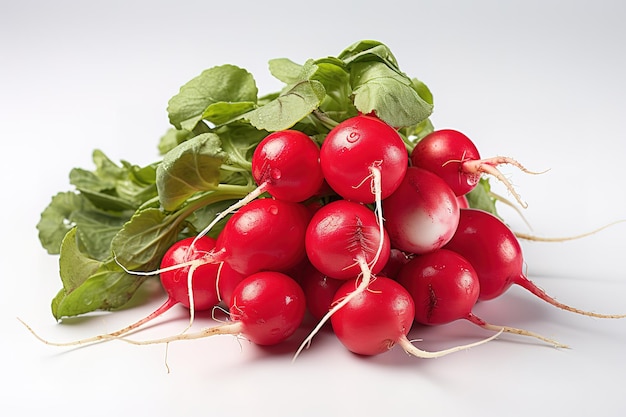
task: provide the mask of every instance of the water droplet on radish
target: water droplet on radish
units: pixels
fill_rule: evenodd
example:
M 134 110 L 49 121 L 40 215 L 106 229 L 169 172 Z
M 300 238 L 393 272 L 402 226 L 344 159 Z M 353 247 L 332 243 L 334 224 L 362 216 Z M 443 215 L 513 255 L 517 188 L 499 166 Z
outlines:
M 276 168 L 271 170 L 270 175 L 273 181 L 274 180 L 278 180 L 281 178 L 282 174 L 280 169 L 279 169 Z

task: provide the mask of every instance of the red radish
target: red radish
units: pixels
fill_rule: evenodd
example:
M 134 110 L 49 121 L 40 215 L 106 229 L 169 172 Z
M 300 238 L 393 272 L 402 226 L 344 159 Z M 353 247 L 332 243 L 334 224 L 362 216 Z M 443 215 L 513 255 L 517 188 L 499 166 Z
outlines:
M 192 289 L 193 299 L 191 299 L 187 284 L 187 278 L 191 267 L 172 270 L 166 270 L 169 267 L 201 258 L 214 249 L 216 240 L 205 236 L 195 244 L 193 248 L 189 248 L 194 238 L 186 238 L 177 242 L 169 248 L 162 258 L 160 267 L 165 270 L 160 275 L 161 282 L 170 299 L 189 308 L 192 302 L 196 310 L 207 310 L 213 308 L 218 302 L 219 297 L 216 286 L 216 281 L 219 264 L 207 264 L 199 265 L 193 272 L 193 285 Z
M 395 279 L 401 269 L 413 256 L 413 254 L 408 255 L 402 251 L 395 248 L 391 248 L 389 258 L 383 269 L 378 274 L 384 276 Z
M 333 128 L 324 139 L 320 152 L 320 164 L 327 184 L 339 195 L 345 199 L 365 204 L 374 203 L 378 221 L 380 245 L 377 250 L 377 259 L 385 249 L 382 247 L 384 231 L 381 201 L 393 193 L 402 181 L 408 166 L 408 154 L 403 140 L 395 129 L 378 118 L 368 115 L 359 115 L 345 120 Z M 359 291 L 368 285 L 365 279 Z
M 527 206 L 504 175 L 496 168 L 500 164 L 511 164 L 525 172 L 530 173 L 518 162 L 511 158 L 501 156 L 485 159 L 481 159 L 479 152 L 474 143 L 465 135 L 457 130 L 447 129 L 441 129 L 428 134 L 418 142 L 411 153 L 410 157 L 412 165 L 423 168 L 435 173 L 447 182 L 457 196 L 466 194 L 474 188 L 478 183 L 482 174 L 492 175 L 505 184 L 511 193 L 523 207 Z
M 383 201 L 383 210 L 385 214 L 385 227 L 389 234 L 392 246 L 405 252 L 417 254 L 426 253 L 440 248 L 452 238 L 459 221 L 459 210 L 457 198 L 445 181 L 433 173 L 424 169 L 416 167 L 409 167 L 403 180 L 395 192 Z
M 172 245 L 163 256 L 161 263 L 160 281 L 168 296 L 164 303 L 149 315 L 134 323 L 122 329 L 108 334 L 96 336 L 76 341 L 64 343 L 44 342 L 51 345 L 62 346 L 80 345 L 99 341 L 126 334 L 138 328 L 144 324 L 162 315 L 176 305 L 180 304 L 190 309 L 193 315 L 194 310 L 203 311 L 210 310 L 216 306 L 219 302 L 217 287 L 217 277 L 220 265 L 210 263 L 196 265 L 192 262 L 199 261 L 215 248 L 215 240 L 205 236 L 197 241 L 192 248 L 190 247 L 195 238 L 185 238 Z M 192 278 L 191 292 L 190 293 L 188 277 Z M 179 268 L 176 266 L 187 263 L 187 266 Z
M 234 288 L 247 276 L 236 271 L 227 263 L 221 263 L 219 266 L 216 285 L 221 304 L 227 306 L 231 304 Z
M 368 291 L 361 292 L 342 308 L 335 313 L 330 319 L 334 332 L 343 345 L 352 352 L 361 355 L 376 355 L 386 352 L 398 344 L 409 354 L 421 358 L 435 358 L 484 343 L 494 337 L 473 344 L 457 347 L 437 352 L 429 352 L 419 349 L 413 345 L 407 336 L 412 326 L 414 318 L 414 302 L 407 290 L 395 281 L 386 277 L 380 276 L 371 281 Z M 338 290 L 335 296 L 334 302 L 338 303 L 350 294 L 358 283 L 352 280 L 343 284 Z
M 457 201 L 460 209 L 461 208 L 470 208 L 468 200 L 466 196 L 467 195 L 459 195 L 461 196 L 457 196 Z
M 238 211 L 228 220 L 218 237 L 214 248 L 206 253 L 201 258 L 179 263 L 166 268 L 148 272 L 126 271 L 138 275 L 150 275 L 191 266 L 188 276 L 188 285 L 190 289 L 194 269 L 206 264 L 219 264 L 224 262 L 237 273 L 246 276 L 264 270 L 286 271 L 295 266 L 306 257 L 304 241 L 310 213 L 304 204 L 266 198 L 253 200 Z M 196 236 L 190 246 L 189 252 L 200 238 Z M 191 316 L 190 327 L 193 320 L 194 308 L 190 307 Z
M 354 293 L 335 305 L 326 314 L 305 340 L 296 353 L 296 357 L 331 316 L 344 305 L 349 302 L 350 298 L 367 289 L 372 275 L 380 271 L 386 263 L 390 254 L 389 238 L 384 228 L 379 224 L 375 213 L 367 207 L 361 204 L 346 200 L 336 200 L 320 208 L 313 216 L 307 228 L 305 244 L 308 259 L 317 270 L 330 277 L 345 280 L 359 277 L 359 285 L 354 289 Z
M 120 340 L 139 345 L 161 343 L 168 343 L 173 341 L 195 339 L 217 335 L 229 334 L 243 336 L 253 343 L 259 345 L 275 345 L 284 341 L 294 334 L 301 324 L 305 313 L 305 298 L 302 288 L 291 278 L 285 274 L 273 271 L 263 271 L 251 275 L 246 278 L 235 288 L 229 310 L 231 321 L 227 323 L 193 333 L 186 333 L 160 339 L 139 341 L 122 338 Z
M 320 272 L 311 265 L 301 274 L 301 284 L 306 297 L 307 308 L 314 319 L 321 320 L 324 316 L 331 308 L 334 297 L 337 290 L 345 281 L 331 278 Z
M 306 207 L 302 204 L 267 198 L 254 200 L 237 211 L 228 221 L 217 239 L 215 249 L 206 255 L 205 262 L 226 262 L 236 271 L 241 274 L 248 275 L 263 270 L 285 271 L 301 262 L 305 256 L 304 240 L 310 215 Z
M 567 347 L 559 343 L 532 332 L 507 326 L 492 325 L 474 314 L 472 310 L 478 299 L 480 289 L 479 280 L 475 270 L 467 260 L 455 252 L 445 249 L 440 249 L 436 251 L 414 257 L 400 271 L 397 280 L 410 294 L 415 304 L 415 322 L 425 325 L 440 325 L 463 319 L 488 330 L 505 332 L 534 337 L 549 343 L 557 347 Z
M 513 284 L 519 285 L 543 300 L 559 308 L 576 313 L 599 318 L 624 318 L 626 315 L 608 315 L 584 311 L 558 302 L 526 277 L 523 271 L 523 259 L 521 247 L 516 237 L 506 224 L 490 213 L 476 209 L 462 209 L 458 229 L 453 237 L 444 248 L 454 251 L 467 259 L 477 272 L 480 284 L 480 292 L 479 299 L 484 300 L 492 299 L 501 295 Z
M 229 214 L 242 207 L 266 192 L 277 199 L 292 202 L 302 202 L 313 196 L 323 187 L 324 179 L 320 164 L 320 150 L 316 142 L 304 133 L 296 130 L 285 130 L 271 133 L 260 142 L 255 149 L 251 161 L 253 178 L 257 184 L 257 188 L 242 199 L 221 213 L 203 230 L 199 233 L 198 237 L 206 235 L 218 222 Z
M 320 162 L 324 177 L 331 188 L 344 199 L 351 200 L 368 204 L 376 202 L 376 192 L 380 192 L 380 198 L 384 199 L 392 193 L 401 182 L 408 165 L 408 156 L 404 142 L 395 129 L 374 116 L 359 115 L 345 120 L 332 129 L 325 138 L 320 151 Z M 380 176 L 380 190 L 375 190 L 372 182 L 366 182 L 376 174 Z
M 361 264 L 370 265 L 370 273 L 377 273 L 383 268 L 387 261 L 390 253 L 389 238 L 384 230 L 381 238 L 375 213 L 365 205 L 345 200 L 337 200 L 322 207 L 314 214 L 310 221 L 306 231 L 305 246 L 308 258 L 313 266 L 322 273 L 336 279 L 347 279 L 354 278 L 362 272 Z M 376 253 L 381 246 L 380 254 Z

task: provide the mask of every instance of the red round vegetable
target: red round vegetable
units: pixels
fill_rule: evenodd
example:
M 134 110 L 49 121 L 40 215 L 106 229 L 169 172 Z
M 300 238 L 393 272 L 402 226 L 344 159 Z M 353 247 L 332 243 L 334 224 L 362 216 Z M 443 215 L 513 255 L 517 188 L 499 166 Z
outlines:
M 362 271 L 362 264 L 368 265 L 371 273 L 378 273 L 384 266 L 389 258 L 390 250 L 389 238 L 385 230 L 380 236 L 376 215 L 372 210 L 361 204 L 345 200 L 337 200 L 322 207 L 315 213 L 309 223 L 306 233 L 305 246 L 308 258 L 313 266 L 322 273 L 336 279 L 349 279 L 357 277 Z M 378 253 L 378 247 L 382 245 L 382 250 Z
M 383 200 L 383 209 L 385 220 L 385 227 L 389 234 L 392 246 L 405 252 L 417 254 L 429 252 L 440 248 L 452 238 L 459 221 L 459 208 L 457 198 L 445 181 L 433 173 L 424 169 L 415 167 L 409 167 L 404 178 L 398 188 L 387 199 Z
M 224 334 L 241 335 L 257 345 L 275 345 L 284 341 L 294 334 L 301 324 L 305 313 L 305 298 L 302 288 L 291 278 L 285 274 L 273 271 L 261 271 L 246 278 L 235 288 L 229 310 L 231 321 L 227 323 L 192 333 L 183 333 L 173 336 L 159 339 L 138 341 L 125 338 L 120 339 L 129 343 L 140 345 L 162 343 L 167 343 L 175 341 L 195 339 Z
M 384 199 L 392 193 L 401 182 L 408 165 L 408 153 L 402 139 L 396 130 L 376 117 L 360 115 L 348 119 L 339 124 L 330 131 L 322 144 L 320 154 L 320 160 L 322 171 L 327 182 L 334 191 L 345 199 L 365 203 L 372 203 L 376 201 L 376 192 L 380 193 L 380 198 Z M 380 190 L 373 190 L 372 182 L 367 180 L 372 178 L 374 169 L 380 173 Z
M 486 159 L 481 159 L 479 152 L 474 143 L 465 135 L 457 130 L 449 129 L 441 129 L 428 134 L 418 142 L 411 153 L 410 158 L 412 165 L 426 169 L 436 174 L 446 181 L 455 194 L 459 196 L 466 194 L 476 187 L 482 174 L 492 175 L 505 184 L 521 205 L 526 207 L 526 203 L 521 198 L 507 179 L 496 167 L 502 164 L 511 164 L 526 172 L 530 172 L 512 158 L 500 156 Z
M 218 214 L 208 226 L 198 234 L 197 238 L 206 235 L 218 222 L 229 214 L 258 198 L 266 192 L 277 199 L 290 202 L 302 202 L 314 196 L 324 186 L 324 179 L 320 164 L 320 150 L 316 142 L 304 133 L 296 130 L 284 130 L 271 133 L 262 140 L 255 148 L 251 162 L 251 173 L 258 187 L 227 209 Z
M 559 343 L 532 332 L 507 326 L 502 326 L 490 324 L 473 313 L 473 309 L 478 299 L 480 288 L 479 280 L 475 270 L 467 260 L 455 252 L 445 249 L 440 249 L 436 251 L 414 257 L 400 270 L 397 280 L 410 294 L 415 304 L 415 322 L 425 325 L 440 325 L 463 319 L 488 330 L 505 332 L 534 337 L 558 347 L 567 347 Z
M 562 309 L 584 315 L 602 318 L 622 318 L 626 315 L 608 315 L 584 311 L 564 304 L 557 301 L 527 278 L 523 271 L 523 265 L 524 261 L 520 244 L 512 231 L 497 217 L 487 212 L 476 209 L 462 209 L 458 229 L 452 238 L 444 248 L 451 250 L 459 254 L 469 261 L 477 273 L 480 284 L 480 292 L 479 299 L 484 300 L 492 299 L 501 295 L 512 285 L 517 284 L 548 303 Z
M 380 276 L 371 281 L 368 291 L 361 292 L 331 317 L 331 324 L 336 335 L 343 345 L 352 352 L 361 355 L 376 355 L 386 352 L 398 344 L 408 353 L 414 356 L 424 358 L 431 358 L 438 357 L 477 345 L 475 344 L 457 347 L 437 352 L 427 352 L 415 347 L 407 337 L 414 319 L 414 303 L 412 298 L 405 288 L 390 278 Z M 347 281 L 338 290 L 335 296 L 335 302 L 339 302 L 350 293 L 354 291 L 356 283 L 352 281 Z M 490 338 L 477 343 L 483 343 Z

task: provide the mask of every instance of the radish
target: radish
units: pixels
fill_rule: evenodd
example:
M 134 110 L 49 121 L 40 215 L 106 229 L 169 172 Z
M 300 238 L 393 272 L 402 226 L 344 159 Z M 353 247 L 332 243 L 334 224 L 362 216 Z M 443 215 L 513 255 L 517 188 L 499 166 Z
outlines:
M 176 305 L 180 304 L 188 308 L 192 311 L 196 310 L 201 311 L 211 310 L 220 302 L 217 287 L 217 276 L 219 272 L 220 265 L 211 263 L 193 264 L 215 248 L 215 240 L 206 236 L 197 241 L 191 249 L 191 245 L 195 238 L 190 237 L 180 240 L 172 245 L 163 256 L 161 263 L 160 281 L 168 296 L 163 304 L 147 316 L 136 322 L 120 330 L 110 333 L 65 343 L 59 343 L 47 341 L 35 335 L 47 344 L 58 346 L 65 346 L 80 345 L 99 341 L 126 334 L 138 328 L 144 324 L 162 315 Z M 191 292 L 189 291 L 188 276 L 193 276 Z M 182 264 L 186 264 L 188 266 L 178 268 Z
M 322 273 L 333 278 L 343 280 L 359 277 L 359 284 L 352 295 L 333 306 L 320 321 L 303 343 L 296 353 L 296 357 L 331 316 L 336 311 L 349 302 L 350 298 L 367 289 L 372 275 L 380 271 L 385 266 L 390 254 L 390 247 L 388 234 L 378 222 L 376 214 L 366 206 L 356 202 L 345 200 L 337 200 L 327 204 L 319 209 L 313 216 L 307 228 L 305 242 L 307 256 L 313 266 Z
M 377 273 L 384 267 L 389 257 L 390 251 L 389 237 L 385 230 L 380 234 L 376 216 L 374 212 L 366 206 L 355 202 L 344 200 L 336 200 L 321 207 L 312 217 L 307 227 L 305 241 L 305 247 L 308 259 L 315 268 L 324 274 L 336 279 L 351 279 L 364 272 L 363 265 L 371 273 Z M 383 249 L 378 253 L 379 246 Z
M 400 250 L 392 247 L 390 250 L 390 255 L 388 260 L 383 269 L 378 274 L 384 276 L 394 279 L 397 277 L 401 269 L 414 255 L 412 254 L 407 254 Z
M 285 271 L 301 262 L 305 256 L 305 248 L 304 243 L 306 230 L 310 216 L 309 212 L 305 206 L 299 203 L 290 202 L 268 198 L 254 200 L 240 209 L 230 218 L 217 238 L 215 249 L 206 255 L 204 262 L 226 262 L 237 272 L 244 275 L 248 275 L 263 270 Z
M 306 297 L 307 308 L 312 317 L 320 321 L 331 308 L 334 297 L 337 290 L 345 281 L 328 277 L 328 276 L 320 272 L 310 264 L 302 273 L 301 278 L 301 285 Z
M 559 343 L 532 332 L 506 326 L 492 325 L 474 314 L 472 310 L 478 299 L 480 289 L 479 280 L 475 270 L 467 260 L 455 252 L 445 249 L 440 249 L 436 251 L 414 257 L 400 271 L 397 280 L 410 294 L 415 304 L 415 322 L 425 325 L 440 325 L 449 323 L 457 320 L 464 319 L 487 330 L 500 331 L 538 338 L 557 347 L 567 347 Z
M 500 164 L 511 164 L 527 173 L 531 173 L 518 162 L 512 158 L 501 156 L 485 159 L 481 159 L 479 152 L 474 143 L 465 135 L 457 130 L 447 129 L 441 129 L 430 133 L 420 140 L 411 152 L 410 158 L 412 165 L 426 169 L 440 176 L 458 196 L 466 194 L 476 187 L 482 174 L 489 174 L 502 181 L 523 208 L 528 206 L 521 198 L 507 178 L 496 168 Z
M 344 307 L 336 312 L 330 319 L 334 332 L 342 344 L 351 352 L 361 355 L 376 355 L 386 352 L 398 344 L 409 354 L 421 358 L 435 358 L 484 343 L 496 337 L 499 333 L 492 337 L 479 342 L 436 352 L 429 352 L 419 349 L 413 345 L 407 336 L 414 320 L 414 302 L 407 290 L 394 280 L 383 276 L 379 276 L 371 281 L 368 291 L 361 292 L 350 300 Z M 351 280 L 344 283 L 338 290 L 334 299 L 334 303 L 339 303 L 353 292 L 358 283 Z
M 345 199 L 360 202 L 367 204 L 375 202 L 379 193 L 379 199 L 384 199 L 396 189 L 402 180 L 408 164 L 408 156 L 404 142 L 395 129 L 374 116 L 359 115 L 348 119 L 340 123 L 329 132 L 321 146 L 320 155 L 320 161 L 322 172 L 329 186 L 338 194 Z M 380 186 L 366 180 L 380 178 Z
M 255 148 L 251 162 L 251 169 L 252 175 L 257 185 L 256 189 L 221 213 L 203 230 L 198 234 L 197 238 L 204 236 L 223 218 L 257 198 L 266 192 L 277 199 L 292 202 L 303 202 L 316 194 L 323 187 L 324 179 L 320 164 L 320 150 L 317 144 L 303 132 L 295 130 L 284 130 L 271 133 L 262 140 Z
M 140 345 L 162 343 L 167 343 L 180 340 L 186 340 L 226 334 L 243 336 L 254 344 L 267 346 L 279 344 L 292 336 L 302 323 L 306 309 L 305 298 L 302 288 L 290 277 L 286 274 L 274 271 L 261 271 L 247 277 L 235 287 L 229 308 L 230 322 L 193 333 L 187 333 L 159 339 L 139 341 L 123 338 L 118 339 L 134 344 Z
M 476 209 L 462 209 L 458 229 L 453 237 L 444 248 L 451 250 L 459 254 L 469 261 L 477 273 L 480 284 L 479 300 L 487 300 L 495 298 L 502 294 L 513 284 L 519 285 L 546 302 L 564 310 L 584 315 L 601 318 L 624 318 L 626 315 L 612 315 L 600 314 L 581 310 L 558 302 L 526 277 L 523 271 L 523 259 L 521 247 L 516 237 L 506 224 L 490 213 Z
M 227 306 L 231 304 L 234 288 L 247 276 L 234 270 L 229 264 L 224 262 L 224 263 L 219 264 L 219 268 L 216 283 L 216 288 L 218 289 L 219 303 Z
M 264 270 L 286 271 L 300 263 L 306 256 L 304 243 L 306 230 L 311 213 L 303 204 L 267 198 L 254 199 L 235 213 L 226 223 L 216 241 L 215 247 L 202 257 L 153 271 L 144 272 L 138 271 L 126 271 L 136 275 L 153 275 L 190 266 L 188 277 L 188 289 L 192 287 L 193 270 L 201 265 L 226 263 L 235 272 L 245 276 Z M 201 237 L 196 236 L 188 249 L 190 252 Z M 194 320 L 194 310 L 192 303 L 189 328 Z
M 459 219 L 459 207 L 457 198 L 445 181 L 430 171 L 416 167 L 409 167 L 404 178 L 396 191 L 383 201 L 382 205 L 385 216 L 385 227 L 389 234 L 391 243 L 393 247 L 408 253 L 419 254 L 426 253 L 440 248 L 451 239 L 457 227 Z
M 470 208 L 469 203 L 469 202 L 466 195 L 465 194 L 463 195 L 457 196 L 457 201 L 460 209 L 461 208 Z

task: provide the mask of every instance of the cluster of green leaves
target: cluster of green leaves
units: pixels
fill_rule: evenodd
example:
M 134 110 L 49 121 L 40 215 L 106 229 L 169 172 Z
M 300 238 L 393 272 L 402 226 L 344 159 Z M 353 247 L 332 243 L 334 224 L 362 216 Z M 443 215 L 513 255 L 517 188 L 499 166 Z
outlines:
M 330 129 L 340 122 L 359 113 L 374 114 L 398 129 L 409 151 L 421 137 L 433 130 L 429 117 L 433 109 L 433 96 L 424 83 L 403 73 L 389 48 L 380 42 L 365 40 L 351 45 L 335 57 L 308 60 L 301 65 L 283 57 L 269 61 L 270 73 L 285 84 L 281 91 L 261 96 L 251 73 L 234 65 L 217 66 L 206 70 L 182 86 L 177 94 L 169 100 L 167 109 L 171 127 L 158 142 L 161 159 L 147 166 L 139 167 L 123 160 L 118 166 L 97 149 L 93 154 L 95 170 L 73 169 L 69 180 L 75 190 L 57 193 L 43 212 L 37 226 L 42 246 L 51 254 L 59 254 L 62 288 L 52 302 L 52 313 L 57 320 L 94 311 L 120 308 L 127 303 L 147 277 L 126 272 L 157 269 L 167 248 L 177 240 L 195 234 L 211 221 L 217 213 L 255 188 L 251 173 L 251 158 L 256 145 L 270 132 L 291 129 L 303 131 L 321 143 Z M 219 224 L 211 233 L 216 235 L 221 229 Z

